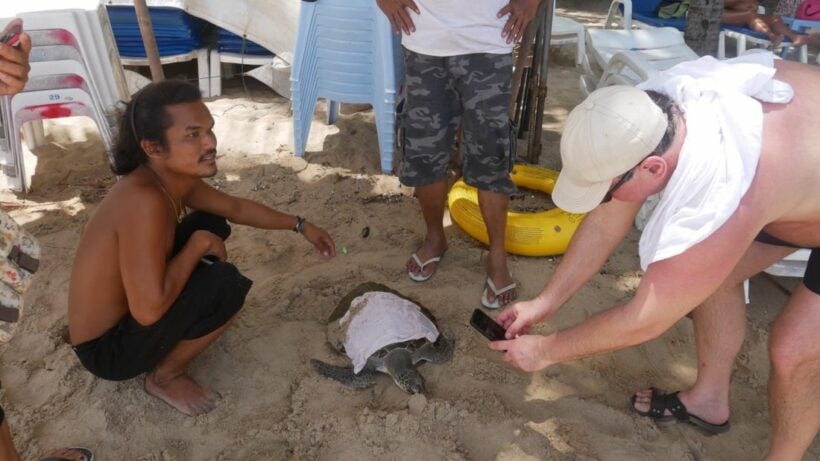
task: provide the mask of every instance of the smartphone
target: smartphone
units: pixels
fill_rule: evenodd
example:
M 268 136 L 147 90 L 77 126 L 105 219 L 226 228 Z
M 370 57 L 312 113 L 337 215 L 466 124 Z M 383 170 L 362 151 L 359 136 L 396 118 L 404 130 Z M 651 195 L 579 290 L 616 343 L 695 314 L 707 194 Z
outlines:
M 506 330 L 489 316 L 479 309 L 475 309 L 470 320 L 470 324 L 487 338 L 492 341 L 506 340 L 505 336 Z
M 22 33 L 22 25 L 23 23 L 21 19 L 17 18 L 10 21 L 0 35 L 0 42 L 8 45 L 14 47 L 19 43 L 20 37 Z

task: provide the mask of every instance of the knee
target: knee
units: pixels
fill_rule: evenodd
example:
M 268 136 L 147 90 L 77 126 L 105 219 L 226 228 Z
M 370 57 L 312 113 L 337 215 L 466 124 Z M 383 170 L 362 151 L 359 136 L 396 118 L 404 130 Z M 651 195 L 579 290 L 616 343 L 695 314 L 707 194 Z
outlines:
M 769 349 L 772 368 L 772 373 L 785 377 L 793 376 L 799 371 L 805 371 L 807 365 L 813 363 L 817 364 L 820 363 L 820 357 L 813 356 L 808 350 L 811 349 L 807 345 L 793 334 L 783 328 L 778 328 L 777 323 L 772 330 L 769 342 Z

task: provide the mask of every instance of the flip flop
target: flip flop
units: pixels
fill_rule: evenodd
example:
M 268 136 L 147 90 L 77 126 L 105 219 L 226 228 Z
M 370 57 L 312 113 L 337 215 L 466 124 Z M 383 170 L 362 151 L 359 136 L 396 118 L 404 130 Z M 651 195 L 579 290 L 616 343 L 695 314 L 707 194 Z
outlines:
M 415 263 L 419 266 L 420 272 L 419 274 L 415 274 L 409 270 L 407 270 L 407 274 L 410 279 L 416 282 L 424 282 L 430 279 L 436 272 L 437 266 L 430 273 L 426 275 L 422 275 L 426 266 L 432 263 L 437 263 L 441 261 L 441 256 L 432 257 L 426 261 L 422 262 L 415 252 L 411 256 L 411 257 Z
M 508 285 L 500 289 L 496 288 L 491 278 L 488 276 L 482 293 L 481 302 L 482 306 L 489 309 L 497 309 L 506 305 L 513 301 L 515 298 L 502 305 L 499 301 L 499 296 L 516 288 L 517 284 L 514 281 Z M 494 301 L 490 302 L 488 296 L 488 288 L 491 290 L 494 296 Z
M 81 447 L 68 447 L 62 449 L 52 450 L 54 451 L 67 450 L 76 452 L 80 457 L 74 456 L 70 458 L 66 458 L 61 456 L 49 456 L 45 458 L 40 459 L 40 461 L 94 461 L 94 457 L 93 453 L 90 449 Z
M 637 394 L 632 396 L 631 401 L 633 411 L 642 416 L 648 417 L 657 422 L 663 423 L 675 420 L 688 423 L 692 425 L 709 435 L 714 435 L 726 432 L 730 430 L 730 424 L 728 420 L 721 424 L 716 424 L 710 423 L 693 414 L 689 413 L 685 406 L 680 400 L 677 392 L 669 394 L 663 394 L 655 388 L 649 388 L 652 392 L 649 411 L 643 411 L 637 410 L 634 406 Z M 665 415 L 665 410 L 669 410 L 672 415 Z

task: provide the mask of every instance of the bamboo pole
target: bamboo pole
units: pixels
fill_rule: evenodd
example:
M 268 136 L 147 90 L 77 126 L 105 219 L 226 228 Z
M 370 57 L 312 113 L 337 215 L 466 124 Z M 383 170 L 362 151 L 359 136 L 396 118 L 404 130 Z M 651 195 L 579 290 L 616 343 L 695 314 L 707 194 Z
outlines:
M 518 123 L 518 113 L 522 98 L 524 71 L 526 64 L 527 57 L 529 56 L 532 46 L 532 42 L 536 27 L 535 21 L 531 21 L 520 44 L 514 70 L 512 84 L 512 96 L 508 112 L 511 119 Z
M 555 4 L 555 0 L 543 0 L 542 7 L 539 15 L 540 25 L 537 42 L 541 46 L 536 46 L 538 54 L 537 87 L 535 93 L 535 103 L 531 109 L 535 112 L 531 116 L 530 142 L 528 148 L 529 159 L 534 165 L 539 163 L 542 146 L 542 136 L 543 114 L 547 92 L 547 81 L 549 65 L 549 52 L 551 40 L 551 33 Z
M 164 80 L 164 73 L 160 61 L 158 49 L 153 29 L 149 11 L 145 0 L 134 0 L 134 5 L 141 35 L 143 40 L 153 82 L 158 82 Z

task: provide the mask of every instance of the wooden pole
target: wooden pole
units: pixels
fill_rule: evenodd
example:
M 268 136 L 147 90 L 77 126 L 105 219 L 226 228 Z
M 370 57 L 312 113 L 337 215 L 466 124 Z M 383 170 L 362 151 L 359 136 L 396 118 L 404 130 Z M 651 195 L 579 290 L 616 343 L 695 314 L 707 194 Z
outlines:
M 149 10 L 145 0 L 134 0 L 134 5 L 141 35 L 143 40 L 153 82 L 158 82 L 164 80 L 164 73 L 160 61 L 158 49 L 153 31 Z

